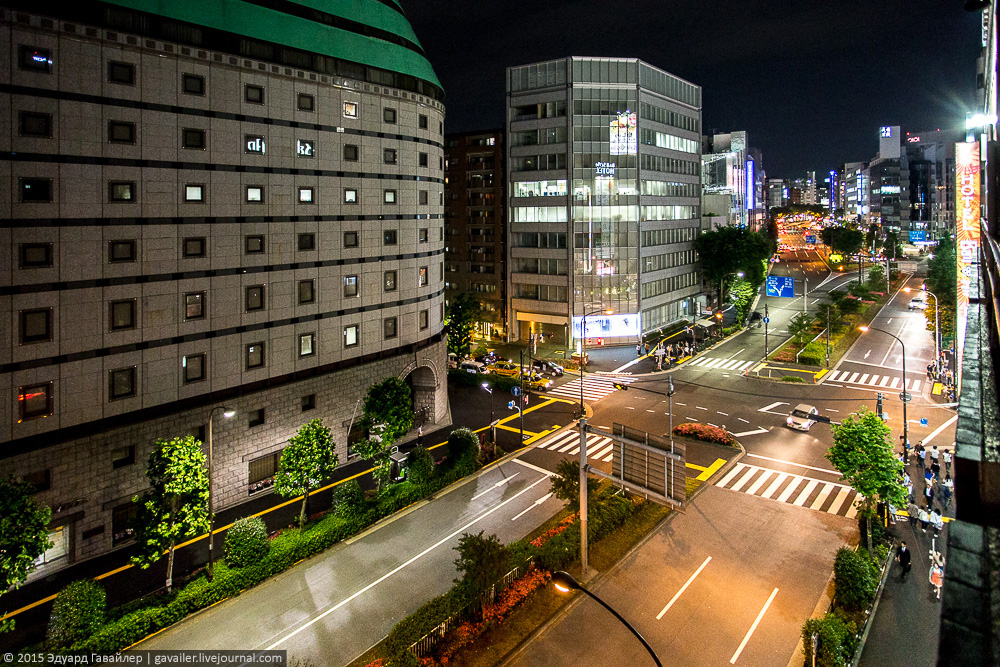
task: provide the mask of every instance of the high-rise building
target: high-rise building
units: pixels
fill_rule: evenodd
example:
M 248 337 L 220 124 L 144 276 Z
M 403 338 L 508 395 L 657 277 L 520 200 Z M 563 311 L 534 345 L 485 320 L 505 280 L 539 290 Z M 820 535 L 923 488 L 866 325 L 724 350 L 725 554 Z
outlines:
M 760 151 L 749 146 L 745 130 L 729 133 L 702 136 L 702 170 L 703 208 L 726 217 L 729 224 L 759 229 L 765 214 L 763 195 L 764 172 Z
M 507 69 L 509 193 L 510 313 L 512 337 L 526 340 L 530 333 L 552 334 L 557 341 L 579 341 L 582 335 L 612 343 L 635 342 L 639 335 L 697 315 L 701 283 L 693 242 L 699 231 L 701 88 L 637 59 L 571 57 Z M 585 315 L 587 332 L 580 330 Z
M 782 207 L 787 205 L 788 196 L 786 183 L 783 179 L 773 178 L 766 179 L 766 197 L 768 209 L 776 207 Z
M 194 13 L 191 2 L 84 2 L 0 9 L 0 24 L 10 59 L 2 70 L 7 176 L 0 202 L 6 248 L 1 261 L 5 343 L 0 371 L 8 400 L 0 403 L 0 454 L 3 470 L 34 483 L 39 502 L 53 507 L 52 546 L 35 574 L 130 543 L 136 507 L 131 498 L 146 488 L 145 466 L 156 439 L 191 434 L 201 438 L 214 411 L 214 503 L 217 510 L 269 491 L 281 450 L 302 423 L 320 417 L 331 428 L 341 463 L 350 459 L 349 436 L 368 386 L 394 375 L 410 384 L 418 418 L 431 423 L 447 417 L 446 354 L 443 333 L 443 110 L 441 87 L 398 3 L 374 0 L 311 6 L 231 0 L 202 0 Z M 236 408 L 236 417 L 223 419 L 220 406 Z
M 904 148 L 907 156 L 909 189 L 909 228 L 916 242 L 929 242 L 955 232 L 955 163 L 954 144 L 964 138 L 959 132 L 933 130 L 924 132 L 906 132 Z

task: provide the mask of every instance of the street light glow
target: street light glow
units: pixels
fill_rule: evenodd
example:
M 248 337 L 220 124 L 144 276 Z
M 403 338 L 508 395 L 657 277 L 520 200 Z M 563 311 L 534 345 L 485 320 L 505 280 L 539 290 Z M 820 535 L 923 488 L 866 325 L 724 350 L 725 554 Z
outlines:
M 863 332 L 867 332 L 869 331 L 869 327 L 867 326 L 859 326 L 858 329 Z
M 236 410 L 234 409 L 227 409 L 222 413 L 225 418 L 231 418 L 236 415 Z
M 966 129 L 980 128 L 989 125 L 995 125 L 998 120 L 996 115 L 977 114 L 966 119 Z

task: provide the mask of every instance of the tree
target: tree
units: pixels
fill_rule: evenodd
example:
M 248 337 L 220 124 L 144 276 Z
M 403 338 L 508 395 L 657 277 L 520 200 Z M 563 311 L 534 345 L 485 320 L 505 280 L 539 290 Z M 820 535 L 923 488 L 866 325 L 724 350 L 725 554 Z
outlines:
M 946 344 L 952 341 L 954 337 L 955 314 L 957 305 L 957 258 L 955 242 L 949 238 L 945 238 L 939 241 L 928 264 L 927 287 L 940 301 L 938 305 L 942 339 Z M 933 297 L 931 297 L 930 306 L 923 312 L 928 321 L 928 327 L 933 331 L 935 314 L 933 306 Z
M 704 275 L 717 287 L 720 307 L 725 298 L 725 283 L 738 272 L 742 271 L 746 280 L 756 288 L 763 283 L 767 260 L 773 255 L 776 249 L 776 241 L 763 233 L 749 230 L 744 227 L 726 226 L 700 234 L 694 241 L 695 249 L 698 252 Z
M 394 376 L 386 379 L 370 387 L 364 399 L 362 425 L 369 429 L 378 424 L 383 424 L 384 428 L 381 433 L 386 448 L 409 431 L 413 424 L 414 415 L 411 391 L 405 381 Z
M 168 556 L 166 590 L 171 591 L 175 549 L 178 542 L 207 530 L 209 526 L 208 507 L 208 478 L 201 443 L 191 435 L 167 440 L 158 440 L 149 458 L 146 474 L 151 488 L 140 498 L 134 498 L 139 504 L 139 515 L 136 527 L 136 553 L 131 560 L 144 569 L 159 561 L 166 549 Z
M 865 233 L 859 230 L 843 227 L 826 227 L 821 232 L 821 236 L 823 243 L 830 247 L 833 252 L 848 255 L 854 255 L 858 253 L 864 244 L 865 238 Z
M 886 291 L 886 276 L 884 267 L 880 264 L 876 263 L 870 267 L 867 276 L 867 286 L 870 291 Z
M 902 464 L 895 455 L 893 444 L 889 441 L 890 429 L 876 413 L 863 408 L 857 414 L 848 416 L 842 424 L 833 426 L 833 444 L 826 456 L 849 484 L 862 496 L 861 513 L 865 519 L 866 543 L 871 551 L 871 521 L 878 503 L 885 502 L 901 508 L 906 502 L 906 491 L 902 484 Z
M 454 353 L 460 357 L 468 354 L 471 346 L 475 322 L 480 319 L 480 312 L 481 308 L 478 300 L 473 293 L 462 293 L 453 298 L 449 304 L 447 310 L 448 320 L 447 324 L 448 334 L 448 351 Z
M 454 562 L 457 570 L 463 576 L 455 582 L 461 584 L 470 600 L 480 599 L 489 589 L 507 574 L 510 562 L 509 552 L 495 534 L 483 538 L 484 530 L 477 534 L 463 533 L 455 550 L 460 555 Z
M 566 502 L 573 513 L 578 511 L 580 506 L 580 465 L 577 459 L 563 459 L 557 466 L 556 475 L 551 478 L 550 490 L 554 496 Z M 599 487 L 599 481 L 589 476 L 587 482 L 588 501 L 596 493 Z
M 793 317 L 788 326 L 788 330 L 791 335 L 795 337 L 799 345 L 803 344 L 805 335 L 812 329 L 814 318 L 806 313 L 800 313 Z
M 447 443 L 447 455 L 451 466 L 454 467 L 468 461 L 475 461 L 478 457 L 480 452 L 479 441 L 479 437 L 470 429 L 466 427 L 462 427 L 452 431 L 449 435 Z
M 35 560 L 53 544 L 48 538 L 48 526 L 52 512 L 47 506 L 38 506 L 31 496 L 34 490 L 30 483 L 0 478 L 0 596 L 12 588 L 19 587 L 35 567 Z M 0 633 L 14 630 L 14 619 L 0 621 Z
M 904 253 L 902 246 L 895 231 L 890 231 L 886 233 L 884 245 L 884 255 L 893 259 L 902 258 Z
M 300 494 L 304 495 L 299 518 L 299 527 L 304 526 L 306 518 L 310 491 L 316 488 L 326 479 L 332 475 L 338 464 L 338 457 L 335 451 L 330 429 L 324 425 L 321 419 L 314 419 L 299 428 L 296 434 L 290 438 L 288 446 L 283 450 L 279 462 L 279 468 L 275 476 L 274 485 L 277 492 L 284 497 L 292 497 Z

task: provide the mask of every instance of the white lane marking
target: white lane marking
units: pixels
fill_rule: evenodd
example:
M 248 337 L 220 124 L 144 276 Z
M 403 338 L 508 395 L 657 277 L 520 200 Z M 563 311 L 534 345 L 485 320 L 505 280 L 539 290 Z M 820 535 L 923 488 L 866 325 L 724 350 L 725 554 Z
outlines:
M 553 473 L 540 467 L 534 465 L 530 463 L 523 461 L 519 459 L 513 459 L 513 462 L 543 474 L 549 477 L 553 475 Z
M 773 600 L 777 594 L 779 589 L 775 587 L 771 594 L 745 636 L 739 647 L 731 658 L 730 663 L 734 665 L 753 634 Z
M 695 418 L 689 416 L 685 416 L 685 419 L 687 419 L 693 422 L 698 422 L 699 420 Z
M 826 408 L 826 411 L 830 412 L 834 412 L 839 413 L 839 410 L 828 408 Z
M 747 420 L 742 418 L 738 418 L 738 420 L 743 422 L 746 423 L 751 423 Z
M 797 506 L 803 506 L 805 502 L 808 497 L 819 483 L 819 480 L 811 480 L 806 486 L 802 492 L 796 499 L 793 504 Z
M 789 403 L 783 402 L 775 402 L 765 407 L 758 409 L 758 412 L 764 412 L 774 414 L 778 414 L 782 416 L 787 416 L 783 413 L 776 413 L 772 412 L 773 408 L 783 405 L 789 405 Z
M 860 384 L 868 384 L 868 380 L 870 379 L 871 375 L 872 374 L 863 374 L 859 381 Z M 877 380 L 877 378 L 879 376 L 875 376 Z
M 686 406 L 686 404 L 684 403 L 677 402 L 676 404 L 680 406 Z
M 713 558 L 709 556 L 678 591 L 656 617 L 657 620 L 660 620 L 682 594 Z
M 507 483 L 519 474 L 519 472 L 513 474 L 508 477 L 502 479 L 497 482 L 491 487 L 485 490 L 474 496 L 473 496 L 471 500 L 474 500 L 490 492 Z
M 718 414 L 725 416 L 729 416 L 728 413 L 720 412 L 722 411 L 717 411 L 717 415 Z
M 895 389 L 899 386 L 900 378 L 898 377 L 893 377 L 892 381 L 890 385 L 890 388 Z
M 878 386 L 883 387 L 887 386 L 888 382 L 889 383 L 892 378 L 889 376 L 884 376 L 884 377 Z
M 839 471 L 806 465 L 786 460 L 748 453 L 747 456 L 766 460 L 793 466 L 809 469 L 840 476 Z
M 872 351 L 872 350 L 869 349 L 865 354 L 863 358 L 867 360 L 870 355 Z
M 748 468 L 746 474 L 733 486 L 729 488 L 734 491 L 739 491 L 756 475 L 760 468 Z
M 736 477 L 738 473 L 747 467 L 743 463 L 738 463 L 725 477 L 716 484 L 716 486 L 726 486 L 732 479 Z
M 696 410 L 697 409 L 705 411 L 708 411 L 708 408 L 703 407 L 699 406 L 696 406 Z
M 529 511 L 539 506 L 552 497 L 553 494 L 551 492 L 538 499 L 530 506 L 510 519 L 512 520 L 513 522 Z
M 744 351 L 745 351 L 746 348 L 742 348 L 744 349 L 741 349 L 737 352 L 731 355 L 726 359 L 732 359 Z
M 944 430 L 952 424 L 957 421 L 958 415 L 953 415 L 952 417 L 935 430 L 929 435 L 923 439 L 923 443 L 927 443 L 932 439 L 938 435 Z
M 854 373 L 849 380 L 846 380 L 847 382 L 852 384 L 857 383 L 857 379 L 860 377 L 860 373 Z
M 742 437 L 758 434 L 762 434 L 770 432 L 766 429 L 760 426 L 760 428 L 750 431 L 738 433 L 733 433 L 732 435 L 737 438 Z
M 794 476 L 792 480 L 777 499 L 778 502 L 786 502 L 800 483 L 806 480 L 807 478 L 796 476 Z
M 771 476 L 773 474 L 777 472 L 769 469 L 764 469 L 764 471 L 750 487 L 746 489 L 746 494 L 755 495 L 756 493 Z
M 790 476 L 789 473 L 779 473 L 777 477 L 761 496 L 766 499 L 770 499 L 771 497 L 786 479 Z
M 546 475 L 519 492 L 464 525 L 421 552 L 364 587 L 292 632 L 279 639 L 263 650 L 273 650 L 278 646 L 321 620 L 338 609 L 394 575 L 434 550 L 462 533 L 541 483 L 547 481 L 551 473 L 547 473 Z

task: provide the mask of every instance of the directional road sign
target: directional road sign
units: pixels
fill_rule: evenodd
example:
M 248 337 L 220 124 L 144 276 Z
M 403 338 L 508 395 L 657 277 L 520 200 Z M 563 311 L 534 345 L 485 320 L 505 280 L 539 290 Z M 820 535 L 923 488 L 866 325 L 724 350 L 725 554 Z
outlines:
M 511 392 L 514 397 L 518 396 L 521 394 L 521 390 L 519 386 L 514 386 L 511 388 Z
M 806 235 L 805 238 L 805 242 L 808 244 L 816 244 L 818 238 L 814 235 Z
M 766 283 L 766 295 L 777 297 L 794 297 L 794 280 L 792 277 L 774 276 L 768 276 Z
M 912 395 L 908 392 L 903 391 L 899 396 L 900 400 L 903 402 L 910 402 L 912 398 Z
M 764 317 L 763 320 L 764 325 L 769 323 L 769 317 Z

